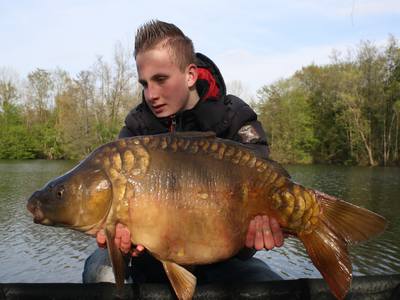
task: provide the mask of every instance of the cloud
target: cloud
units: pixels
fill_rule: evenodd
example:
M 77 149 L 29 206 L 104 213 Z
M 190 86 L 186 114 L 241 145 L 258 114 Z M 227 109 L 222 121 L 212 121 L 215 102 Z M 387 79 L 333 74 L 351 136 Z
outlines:
M 397 0 L 382 0 L 378 1 L 374 0 L 323 0 L 317 2 L 313 0 L 299 0 L 295 2 L 286 1 L 287 7 L 291 7 L 300 14 L 306 14 L 318 16 L 337 17 L 363 17 L 381 15 L 391 14 L 391 15 L 400 13 L 400 2 Z
M 397 0 L 370 1 L 358 1 L 354 0 L 353 5 L 352 14 L 356 16 L 364 16 L 362 17 L 374 15 L 391 14 L 400 14 L 400 2 Z

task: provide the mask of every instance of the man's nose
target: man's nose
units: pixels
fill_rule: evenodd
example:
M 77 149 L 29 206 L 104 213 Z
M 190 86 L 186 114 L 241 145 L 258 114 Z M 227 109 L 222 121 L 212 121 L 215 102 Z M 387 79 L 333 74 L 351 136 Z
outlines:
M 153 101 L 159 98 L 159 93 L 157 88 L 153 85 L 148 84 L 150 85 L 147 88 L 147 97 L 145 97 L 149 100 L 151 100 Z

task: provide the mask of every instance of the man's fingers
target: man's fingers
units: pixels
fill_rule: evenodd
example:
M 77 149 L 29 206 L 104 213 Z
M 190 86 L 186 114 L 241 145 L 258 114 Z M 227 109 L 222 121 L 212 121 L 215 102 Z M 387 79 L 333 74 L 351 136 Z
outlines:
M 255 247 L 254 246 L 254 244 L 256 229 L 256 223 L 254 219 L 252 220 L 251 220 L 249 225 L 246 237 L 246 244 L 245 242 L 246 247 L 251 248 Z
M 137 245 L 135 249 L 133 250 L 131 255 L 134 257 L 136 257 L 143 253 L 143 252 L 145 249 L 143 245 Z
M 121 251 L 126 254 L 129 253 L 129 252 L 131 248 L 131 239 L 129 230 L 126 228 L 125 228 L 121 230 L 120 248 Z
M 256 216 L 255 218 L 256 226 L 256 230 L 254 243 L 254 247 L 256 250 L 260 250 L 264 248 L 264 242 L 262 230 L 262 217 L 260 216 Z
M 118 223 L 116 226 L 115 231 L 115 238 L 117 239 L 121 239 L 122 233 L 124 228 L 125 228 L 122 224 Z
M 270 220 L 268 216 L 264 215 L 263 217 L 262 215 L 262 228 L 263 238 L 264 248 L 268 249 L 269 250 L 273 249 L 275 245 L 275 241 L 270 226 Z
M 123 233 L 123 232 L 125 228 L 122 224 L 119 223 L 116 225 L 115 232 L 114 242 L 117 247 L 117 248 L 121 248 L 121 241 Z
M 281 247 L 283 245 L 284 239 L 282 230 L 278 222 L 275 218 L 270 218 L 269 222 L 273 237 L 274 241 L 274 245 L 277 247 Z
M 101 229 L 96 235 L 96 241 L 99 247 L 104 248 L 106 247 L 106 236 L 103 229 Z

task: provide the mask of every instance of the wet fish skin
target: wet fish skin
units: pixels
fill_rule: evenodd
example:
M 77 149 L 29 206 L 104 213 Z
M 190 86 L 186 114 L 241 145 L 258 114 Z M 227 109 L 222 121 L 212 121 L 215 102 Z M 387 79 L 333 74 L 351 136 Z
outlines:
M 136 137 L 118 140 L 98 148 L 75 168 L 65 175 L 52 181 L 28 200 L 28 209 L 34 214 L 35 222 L 47 225 L 59 225 L 94 234 L 101 228 L 106 229 L 110 255 L 119 284 L 123 281 L 120 252 L 113 247 L 113 235 L 117 221 L 127 225 L 132 234 L 132 243 L 143 245 L 157 258 L 161 261 L 179 298 L 190 298 L 194 290 L 195 280 L 190 273 L 180 266 L 210 263 L 228 258 L 236 254 L 245 245 L 245 237 L 249 222 L 255 215 L 264 214 L 276 217 L 284 231 L 298 236 L 305 246 L 313 262 L 320 271 L 338 299 L 342 299 L 349 289 L 351 278 L 351 263 L 348 257 L 347 244 L 364 240 L 383 231 L 386 221 L 378 215 L 317 191 L 302 186 L 293 182 L 285 170 L 275 162 L 258 157 L 246 147 L 235 142 L 218 139 L 211 133 L 186 133 Z M 63 191 L 59 198 L 60 186 Z

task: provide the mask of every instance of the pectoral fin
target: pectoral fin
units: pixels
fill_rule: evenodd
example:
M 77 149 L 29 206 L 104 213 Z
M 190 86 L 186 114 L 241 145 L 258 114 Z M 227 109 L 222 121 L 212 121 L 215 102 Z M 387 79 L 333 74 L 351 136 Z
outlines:
M 121 292 L 124 285 L 125 269 L 125 262 L 123 256 L 121 252 L 115 244 L 114 240 L 115 234 L 115 229 L 106 228 L 105 230 L 107 242 L 107 246 L 109 255 L 111 261 L 114 274 L 117 288 L 118 291 Z
M 196 278 L 193 274 L 183 267 L 175 263 L 169 262 L 161 261 L 163 265 L 165 271 L 179 300 L 185 300 L 192 299 L 195 290 L 196 284 Z

